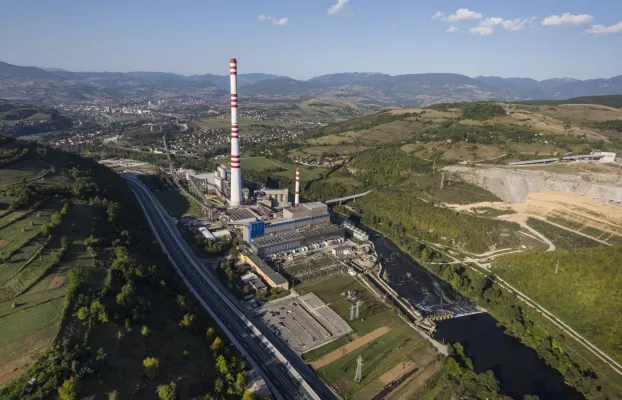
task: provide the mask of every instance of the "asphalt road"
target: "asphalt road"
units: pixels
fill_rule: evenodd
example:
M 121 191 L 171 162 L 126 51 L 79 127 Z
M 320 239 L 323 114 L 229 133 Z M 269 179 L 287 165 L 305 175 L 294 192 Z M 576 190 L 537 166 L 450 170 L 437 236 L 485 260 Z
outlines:
M 202 266 L 157 201 L 145 186 L 133 177 L 125 176 L 127 181 L 139 200 L 161 244 L 191 289 L 241 351 L 247 355 L 247 360 L 260 370 L 268 385 L 278 399 L 320 399 L 314 390 L 321 392 L 323 398 L 335 398 L 331 391 L 313 374 L 308 366 L 294 353 L 284 347 L 283 343 L 276 343 L 273 337 L 266 327 L 255 326 L 231 295 L 220 283 L 209 269 Z M 312 385 L 312 389 L 304 379 Z M 278 351 L 273 345 L 278 345 Z

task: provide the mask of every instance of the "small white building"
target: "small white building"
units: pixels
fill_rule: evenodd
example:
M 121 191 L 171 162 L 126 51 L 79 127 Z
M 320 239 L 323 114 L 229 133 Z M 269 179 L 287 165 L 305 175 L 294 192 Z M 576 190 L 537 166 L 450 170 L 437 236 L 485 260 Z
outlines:
M 616 153 L 612 152 L 596 152 L 598 153 L 593 153 L 591 154 L 602 156 L 599 160 L 600 163 L 615 163 Z
M 199 227 L 198 229 L 205 238 L 213 242 L 217 240 L 217 237 L 208 230 L 207 228 L 203 227 Z
M 227 239 L 231 239 L 231 233 L 229 230 L 223 229 L 224 230 L 220 230 L 212 232 L 211 233 L 214 237 L 220 239 L 220 240 Z

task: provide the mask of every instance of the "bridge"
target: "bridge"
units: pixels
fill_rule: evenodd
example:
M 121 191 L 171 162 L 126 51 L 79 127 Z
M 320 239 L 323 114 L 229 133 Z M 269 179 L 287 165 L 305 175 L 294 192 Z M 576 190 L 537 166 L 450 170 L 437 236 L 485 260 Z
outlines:
M 348 196 L 328 200 L 323 203 L 328 204 L 333 204 L 337 203 L 340 204 L 345 201 L 354 200 L 357 198 L 362 197 L 370 193 L 372 191 L 371 190 L 366 192 Z

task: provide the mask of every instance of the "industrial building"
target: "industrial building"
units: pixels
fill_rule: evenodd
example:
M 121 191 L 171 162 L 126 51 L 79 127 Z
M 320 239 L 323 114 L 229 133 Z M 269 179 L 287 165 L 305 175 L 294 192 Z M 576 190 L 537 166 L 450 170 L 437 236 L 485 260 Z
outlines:
M 367 232 L 357 227 L 353 224 L 350 222 L 345 222 L 344 224 L 345 232 L 354 239 L 360 242 L 365 242 L 369 241 L 369 236 Z
M 567 156 L 563 157 L 563 160 L 568 161 L 597 161 L 600 163 L 611 163 L 615 162 L 616 153 L 612 152 L 594 152 L 588 155 Z
M 247 243 L 251 244 L 254 238 L 265 235 L 279 233 L 330 222 L 330 216 L 326 205 L 319 202 L 312 202 L 302 204 L 297 207 L 292 207 L 284 209 L 280 216 L 269 221 L 265 221 L 259 220 L 248 224 L 243 227 L 243 235 L 244 239 Z
M 262 204 L 268 207 L 277 209 L 291 206 L 291 203 L 289 201 L 289 193 L 288 189 L 269 189 L 265 188 L 258 191 L 257 204 Z
M 289 283 L 283 276 L 276 272 L 262 260 L 257 255 L 253 254 L 246 250 L 240 250 L 240 259 L 251 267 L 251 271 L 258 275 L 272 287 L 275 288 L 279 288 L 285 290 L 289 290 Z
M 248 272 L 240 278 L 243 283 L 245 284 L 249 284 L 257 294 L 262 294 L 266 292 L 266 286 L 259 278 L 256 274 L 252 272 Z
M 229 209 L 226 214 L 228 219 L 229 223 L 237 225 L 245 225 L 256 221 L 261 217 L 251 210 L 247 208 L 237 208 L 235 209 Z
M 335 243 L 344 237 L 345 233 L 344 229 L 338 226 L 330 224 L 325 224 L 302 230 L 291 230 L 274 234 L 266 235 L 256 238 L 252 241 L 251 250 L 259 256 L 262 257 L 283 252 L 287 252 L 307 249 L 316 244 L 319 246 Z

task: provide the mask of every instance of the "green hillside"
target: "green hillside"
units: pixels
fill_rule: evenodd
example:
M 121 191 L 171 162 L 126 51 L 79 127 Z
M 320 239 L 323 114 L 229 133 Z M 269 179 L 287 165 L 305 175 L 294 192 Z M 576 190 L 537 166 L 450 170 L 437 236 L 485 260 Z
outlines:
M 0 169 L 0 182 L 11 182 L 0 187 L 0 388 L 0 399 L 30 399 L 55 398 L 59 392 L 76 391 L 76 398 L 116 398 L 153 399 L 159 386 L 174 383 L 178 398 L 198 398 L 204 396 L 225 396 L 232 399 L 241 398 L 246 380 L 245 361 L 231 348 L 211 319 L 196 303 L 167 261 L 153 237 L 133 194 L 119 175 L 94 161 L 48 148 L 44 151 L 34 143 L 26 144 L 2 137 L 3 146 L 18 145 L 28 150 L 6 168 Z M 38 176 L 44 168 L 46 173 L 42 178 L 14 180 L 15 165 L 24 176 Z M 228 368 L 227 375 L 215 366 L 217 360 Z M 27 383 L 36 377 L 35 385 Z M 191 323 L 180 324 L 182 319 Z
M 493 264 L 493 271 L 532 298 L 574 329 L 620 362 L 622 362 L 622 269 L 620 265 L 622 258 L 622 247 L 601 247 L 592 249 L 561 250 L 538 254 L 512 255 L 498 259 Z M 559 261 L 559 272 L 555 272 Z
M 70 128 L 72 125 L 71 119 L 56 110 L 38 106 L 23 104 L 14 104 L 0 99 L 0 133 L 15 136 L 20 136 L 55 131 L 59 131 Z
M 426 159 L 442 158 L 447 160 L 498 163 L 558 156 L 569 152 L 582 153 L 599 150 L 622 151 L 622 137 L 619 132 L 622 119 L 622 109 L 596 106 L 621 107 L 622 96 L 594 96 L 554 102 L 497 103 L 493 102 L 443 103 L 424 108 L 391 110 L 345 121 L 308 131 L 296 145 L 290 144 L 288 154 L 294 158 L 304 160 L 320 160 L 327 157 L 346 157 L 357 154 L 371 147 L 392 143 L 404 145 L 404 151 L 412 151 Z

